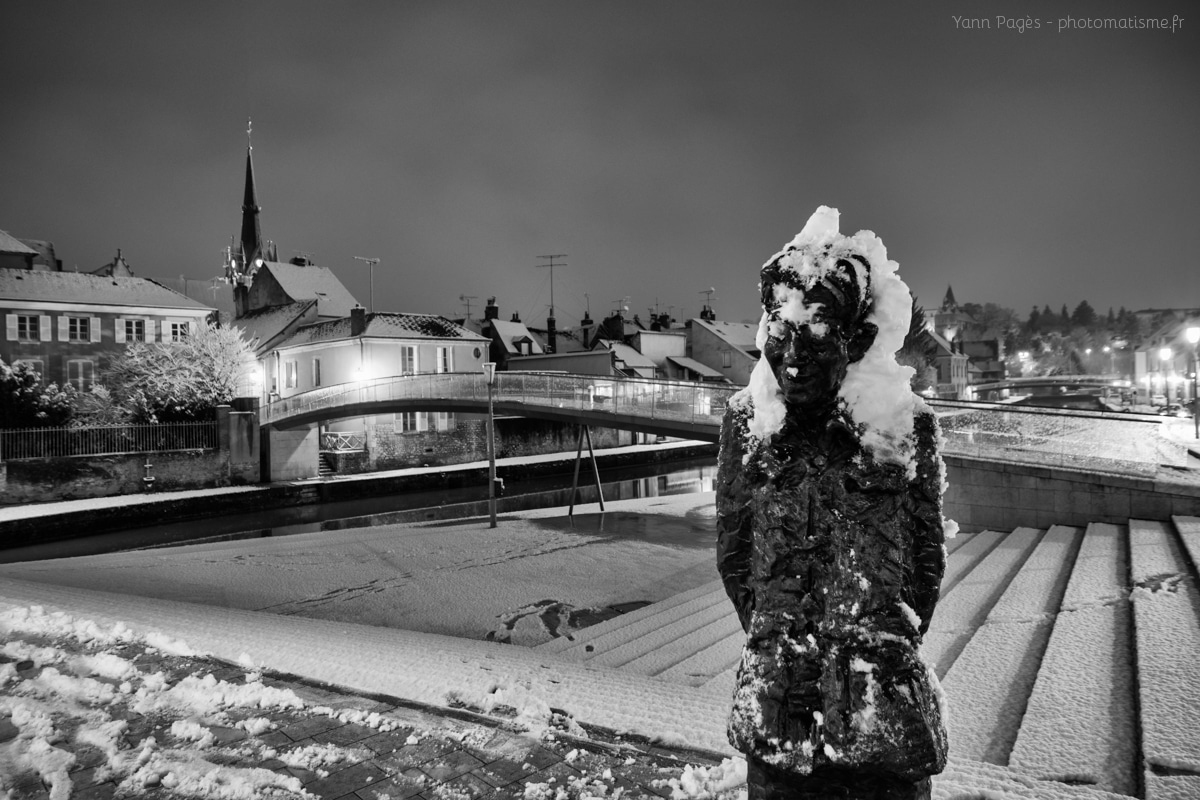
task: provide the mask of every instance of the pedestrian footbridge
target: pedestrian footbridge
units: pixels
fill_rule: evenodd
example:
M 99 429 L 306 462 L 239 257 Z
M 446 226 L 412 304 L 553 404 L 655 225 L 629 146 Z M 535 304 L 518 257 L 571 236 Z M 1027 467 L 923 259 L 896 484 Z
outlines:
M 716 442 L 728 398 L 741 387 L 731 385 L 542 372 L 497 372 L 492 388 L 493 411 L 498 415 L 514 415 Z M 483 373 L 449 373 L 385 377 L 319 388 L 272 402 L 261 411 L 261 424 L 279 429 L 295 428 L 324 420 L 421 410 L 487 413 L 489 388 Z

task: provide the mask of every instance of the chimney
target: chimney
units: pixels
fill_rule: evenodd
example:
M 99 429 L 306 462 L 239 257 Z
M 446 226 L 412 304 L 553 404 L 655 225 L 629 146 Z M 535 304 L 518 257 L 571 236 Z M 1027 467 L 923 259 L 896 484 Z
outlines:
M 595 323 L 590 317 L 589 313 L 585 310 L 585 314 L 580 324 L 582 343 L 585 349 L 589 348 L 592 329 Z
M 366 310 L 360 305 L 356 305 L 351 310 L 350 318 L 351 322 L 351 336 L 359 336 L 364 333 L 366 326 Z
M 511 321 L 515 323 L 520 323 L 521 321 L 519 317 L 519 313 L 518 312 L 514 312 L 512 316 Z
M 556 352 L 556 320 L 554 316 L 547 316 L 547 349 L 548 353 L 552 354 Z
M 494 297 L 489 297 L 485 306 L 484 313 L 484 321 L 498 319 L 499 309 L 495 302 L 496 298 Z

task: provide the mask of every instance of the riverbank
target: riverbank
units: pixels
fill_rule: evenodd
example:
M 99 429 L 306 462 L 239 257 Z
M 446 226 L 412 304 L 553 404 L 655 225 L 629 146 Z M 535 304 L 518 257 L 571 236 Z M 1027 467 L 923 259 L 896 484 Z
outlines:
M 117 496 L 0 507 L 0 543 L 6 548 L 61 540 L 143 526 L 218 516 L 422 491 L 447 490 L 487 486 L 488 464 L 484 461 L 445 466 L 414 468 L 249 486 Z M 597 467 L 604 470 L 699 458 L 716 458 L 716 444 L 683 440 L 607 449 L 596 452 Z M 576 464 L 573 452 L 497 460 L 497 477 L 513 482 L 532 478 L 572 474 Z M 590 458 L 580 464 L 580 487 L 593 485 Z

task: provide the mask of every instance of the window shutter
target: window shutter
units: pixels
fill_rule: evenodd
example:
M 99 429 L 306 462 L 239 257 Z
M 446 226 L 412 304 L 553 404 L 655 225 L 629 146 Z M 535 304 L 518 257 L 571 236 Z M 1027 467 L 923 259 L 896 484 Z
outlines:
M 14 341 L 17 339 L 18 331 L 18 324 L 17 315 L 13 314 L 7 314 L 6 319 L 7 341 Z
M 52 341 L 52 328 L 51 317 L 43 315 L 39 317 L 39 337 L 40 341 Z
M 196 334 L 198 327 L 198 320 L 192 319 L 188 321 L 188 326 L 189 334 L 192 335 Z
M 421 411 L 415 413 L 418 415 L 416 420 L 417 424 L 416 428 L 418 432 L 423 432 L 428 430 L 428 412 Z
M 125 343 L 125 318 L 117 318 L 114 324 L 114 339 L 116 343 Z
M 58 338 L 60 342 L 64 342 L 69 341 L 69 321 L 67 316 L 60 316 L 58 319 Z
M 97 317 L 90 317 L 89 327 L 90 341 L 94 343 L 101 341 L 101 319 Z
M 157 341 L 157 328 L 158 324 L 157 320 L 150 318 L 146 318 L 145 334 L 147 343 L 152 343 Z

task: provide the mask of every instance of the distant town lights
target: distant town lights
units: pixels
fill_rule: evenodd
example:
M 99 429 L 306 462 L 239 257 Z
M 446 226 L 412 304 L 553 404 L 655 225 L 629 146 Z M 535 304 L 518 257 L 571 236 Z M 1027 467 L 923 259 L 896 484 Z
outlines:
M 1185 334 L 1186 339 L 1190 344 L 1195 345 L 1200 341 L 1200 327 L 1196 326 L 1191 326 L 1186 329 Z

